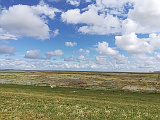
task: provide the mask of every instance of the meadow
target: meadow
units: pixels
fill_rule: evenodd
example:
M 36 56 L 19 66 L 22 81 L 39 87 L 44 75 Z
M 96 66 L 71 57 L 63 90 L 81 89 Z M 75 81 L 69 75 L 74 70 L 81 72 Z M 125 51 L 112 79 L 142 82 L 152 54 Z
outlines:
M 113 73 L 91 72 L 71 72 L 65 71 L 61 72 L 55 71 L 39 71 L 33 72 L 29 71 L 25 72 L 0 72 L 0 120 L 34 120 L 38 119 L 49 120 L 126 120 L 160 120 L 160 102 L 159 85 L 160 87 L 159 74 L 157 73 Z M 134 86 L 140 86 L 138 87 L 132 87 Z M 125 86 L 130 86 L 128 88 Z
M 0 84 L 0 119 L 13 120 L 31 120 L 40 119 L 47 120 L 51 119 L 60 120 L 125 120 L 123 119 L 132 120 L 160 120 L 160 94 L 142 93 L 136 93 L 120 91 L 115 91 L 93 90 L 88 90 L 76 88 L 67 88 L 57 87 L 52 89 L 49 87 L 40 86 L 14 85 Z

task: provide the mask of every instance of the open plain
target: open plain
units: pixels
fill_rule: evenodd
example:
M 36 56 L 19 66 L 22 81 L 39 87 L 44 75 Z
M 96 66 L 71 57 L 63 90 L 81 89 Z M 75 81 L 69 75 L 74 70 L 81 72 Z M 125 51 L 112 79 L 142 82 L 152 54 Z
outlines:
M 11 84 L 28 85 L 41 86 L 62 87 L 82 88 L 86 89 L 103 90 L 119 90 L 126 91 L 141 92 L 160 93 L 160 73 L 132 73 L 128 72 L 124 73 L 120 73 L 104 72 L 89 72 L 83 71 L 85 72 L 75 71 L 17 71 L 11 70 L 5 71 L 1 70 L 0 73 L 0 83 L 5 84 Z
M 159 73 L 117 73 L 95 72 L 52 71 L 1 71 L 0 74 L 0 119 L 13 120 L 18 120 L 25 119 L 23 120 L 43 119 L 50 120 L 48 119 L 71 120 L 122 120 L 126 119 L 131 120 L 160 120 L 160 86 Z

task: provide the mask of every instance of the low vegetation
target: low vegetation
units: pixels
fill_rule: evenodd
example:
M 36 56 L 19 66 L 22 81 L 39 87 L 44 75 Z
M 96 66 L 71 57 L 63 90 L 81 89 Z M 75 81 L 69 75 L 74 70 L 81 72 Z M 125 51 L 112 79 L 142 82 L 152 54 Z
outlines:
M 160 93 L 160 78 L 159 73 L 116 73 L 96 72 L 80 72 L 60 71 L 62 72 L 56 71 L 26 71 L 24 72 L 0 72 L 0 83 L 5 84 L 14 84 L 27 85 L 42 86 L 63 87 L 82 88 L 86 89 L 105 90 L 120 90 L 124 91 L 141 92 Z
M 160 77 L 159 73 L 117 73 L 95 72 L 89 72 L 51 71 L 26 71 L 4 70 L 0 70 L 0 120 L 34 120 L 38 119 L 49 120 L 111 120 L 125 120 L 123 119 L 132 120 L 160 120 Z
M 5 120 L 34 120 L 32 119 L 55 120 L 126 120 L 124 119 L 131 120 L 160 120 L 160 94 L 150 93 L 136 93 L 124 91 L 115 91 L 111 90 L 107 91 L 101 90 L 89 90 L 76 88 L 60 87 L 56 87 L 52 88 L 48 86 L 38 86 L 18 85 L 0 84 L 0 119 Z

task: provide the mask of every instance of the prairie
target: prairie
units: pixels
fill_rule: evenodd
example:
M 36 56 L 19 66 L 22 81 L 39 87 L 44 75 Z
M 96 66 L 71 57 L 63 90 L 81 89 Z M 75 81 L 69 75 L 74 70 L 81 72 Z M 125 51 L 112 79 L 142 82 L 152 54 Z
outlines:
M 131 120 L 160 120 L 160 94 L 142 93 L 137 93 L 121 91 L 115 91 L 93 90 L 89 90 L 76 88 L 58 87 L 52 88 L 45 86 L 38 86 L 18 85 L 14 85 L 0 84 L 0 119 L 5 120 L 31 120 L 36 119 L 51 120 L 55 119 L 56 120 L 122 120 L 126 119 Z
M 60 71 L 0 71 L 0 120 L 34 120 L 32 119 L 55 120 L 125 120 L 123 119 L 132 120 L 160 120 L 160 80 L 159 73 L 118 73 L 96 72 L 90 72 Z
M 141 92 L 160 93 L 160 74 L 158 73 L 122 73 L 92 72 L 84 72 L 64 71 L 33 71 L 35 72 L 30 71 L 27 71 L 23 72 L 0 72 L 0 83 L 5 84 L 15 84 L 26 85 L 43 86 L 62 87 L 83 88 L 87 89 L 106 90 L 120 90 L 124 91 Z

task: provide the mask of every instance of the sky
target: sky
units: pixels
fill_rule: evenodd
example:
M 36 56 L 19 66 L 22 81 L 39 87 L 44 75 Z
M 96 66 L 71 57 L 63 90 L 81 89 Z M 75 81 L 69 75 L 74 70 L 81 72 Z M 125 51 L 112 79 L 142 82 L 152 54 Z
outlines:
M 126 72 L 130 72 L 134 71 L 139 72 L 160 71 L 160 4 L 160 0 L 0 0 L 0 69 L 14 69 L 37 70 L 61 70 L 94 71 L 105 71 Z

